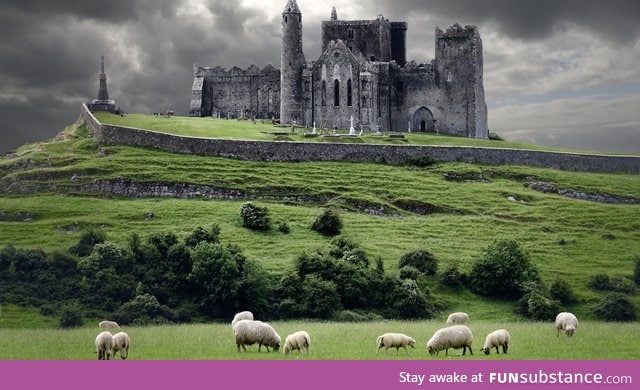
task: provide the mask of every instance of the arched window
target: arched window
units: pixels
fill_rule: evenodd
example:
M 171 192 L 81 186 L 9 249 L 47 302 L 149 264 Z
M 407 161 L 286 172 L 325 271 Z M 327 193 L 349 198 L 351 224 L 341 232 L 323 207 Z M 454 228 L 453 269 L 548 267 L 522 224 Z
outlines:
M 340 83 L 338 79 L 334 80 L 334 106 L 336 106 L 336 107 L 340 105 Z
M 322 81 L 321 92 L 321 106 L 326 106 L 326 81 L 324 80 Z
M 352 82 L 350 78 L 347 83 L 347 106 L 351 107 L 352 105 Z

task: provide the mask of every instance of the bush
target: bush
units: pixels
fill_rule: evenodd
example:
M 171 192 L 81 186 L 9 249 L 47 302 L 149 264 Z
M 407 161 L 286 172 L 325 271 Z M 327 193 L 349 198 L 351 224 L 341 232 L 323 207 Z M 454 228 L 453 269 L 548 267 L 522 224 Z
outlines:
M 408 279 L 417 280 L 421 273 L 418 269 L 412 266 L 407 265 L 399 269 L 399 278 L 402 279 Z
M 605 274 L 595 274 L 590 276 L 589 283 L 588 283 L 590 288 L 601 291 L 610 291 L 612 288 L 611 282 L 609 276 Z
M 59 320 L 59 327 L 65 329 L 81 327 L 84 325 L 83 310 L 79 305 L 75 304 L 67 304 L 61 308 L 61 314 Z
M 640 256 L 637 256 L 634 261 L 634 274 L 633 279 L 636 285 L 639 286 L 640 286 Z
M 286 234 L 290 233 L 290 228 L 287 222 L 283 221 L 279 221 L 277 226 L 278 230 L 279 231 L 284 234 Z
M 445 286 L 456 288 L 460 287 L 464 280 L 464 276 L 459 270 L 458 263 L 452 263 L 445 268 L 441 273 L 439 279 L 440 283 Z
M 114 317 L 116 321 L 122 324 L 147 325 L 168 323 L 172 321 L 174 317 L 173 313 L 168 307 L 161 305 L 153 295 L 147 294 L 143 294 L 137 296 L 132 300 L 124 304 L 119 308 Z
M 551 285 L 549 290 L 549 294 L 551 298 L 556 300 L 563 304 L 563 305 L 567 305 L 575 302 L 575 296 L 573 292 L 569 283 L 564 280 L 556 279 Z
M 611 289 L 612 291 L 630 295 L 635 295 L 636 291 L 636 286 L 633 281 L 624 277 L 620 276 L 614 276 L 610 279 L 611 283 Z
M 409 252 L 402 255 L 399 261 L 399 268 L 402 268 L 406 266 L 410 266 L 414 267 L 422 273 L 426 275 L 435 275 L 437 272 L 438 264 L 438 260 L 432 253 L 427 250 L 417 250 L 415 251 Z
M 197 227 L 190 235 L 185 238 L 185 244 L 191 248 L 195 248 L 200 242 L 215 243 L 219 243 L 220 227 L 215 223 L 212 227 L 211 231 L 207 231 L 207 230 L 201 227 Z
M 494 297 L 516 299 L 523 295 L 523 284 L 528 281 L 534 281 L 539 279 L 537 270 L 526 253 L 521 249 L 515 240 L 495 240 L 475 262 L 469 275 L 469 282 L 472 289 L 481 294 Z
M 317 217 L 312 226 L 312 230 L 317 231 L 317 232 L 326 236 L 335 236 L 340 234 L 343 226 L 339 213 L 333 209 L 326 209 L 322 214 Z
M 104 243 L 106 239 L 106 234 L 104 231 L 96 229 L 90 229 L 84 232 L 83 232 L 78 243 L 70 248 L 69 249 L 70 253 L 82 257 L 88 256 L 92 252 L 95 245 Z
M 634 306 L 630 299 L 622 293 L 612 292 L 605 295 L 597 305 L 595 305 L 592 312 L 598 318 L 607 321 L 636 321 L 636 311 Z
M 528 317 L 534 320 L 543 321 L 549 321 L 554 320 L 556 316 L 561 310 L 559 302 L 548 298 L 539 293 L 532 293 L 527 300 L 528 310 Z
M 376 321 L 381 321 L 383 318 L 379 315 L 374 313 L 368 312 L 361 313 L 359 312 L 347 310 L 341 310 L 343 311 L 336 312 L 331 318 L 332 321 L 341 322 L 353 322 Z
M 321 279 L 315 275 L 310 275 L 305 278 L 303 285 L 303 302 L 304 314 L 313 317 L 325 319 L 330 318 L 333 313 L 342 309 L 341 303 L 336 284 L 330 281 L 326 281 Z
M 401 319 L 419 319 L 431 317 L 431 311 L 428 306 L 426 297 L 419 287 L 415 280 L 405 279 L 396 283 L 394 290 L 388 300 L 391 306 L 392 310 L 391 316 Z
M 268 215 L 268 207 L 263 207 L 257 206 L 250 202 L 245 203 L 241 206 L 240 215 L 243 221 L 243 226 L 253 230 L 262 230 L 262 231 L 271 229 L 271 224 L 270 219 Z

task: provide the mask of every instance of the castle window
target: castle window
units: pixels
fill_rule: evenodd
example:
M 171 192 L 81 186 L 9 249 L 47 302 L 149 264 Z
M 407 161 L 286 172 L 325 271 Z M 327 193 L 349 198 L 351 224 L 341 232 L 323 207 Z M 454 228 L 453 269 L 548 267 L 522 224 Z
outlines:
M 447 72 L 447 77 L 446 81 L 449 82 L 453 81 L 452 80 L 452 75 L 450 71 Z
M 338 107 L 340 104 L 340 83 L 338 79 L 334 80 L 334 106 Z
M 352 82 L 350 78 L 347 83 L 347 106 L 351 107 L 352 105 Z
M 288 19 L 286 15 L 284 18 L 285 19 L 285 23 L 289 22 L 288 21 Z
M 322 81 L 321 94 L 321 106 L 326 106 L 326 81 L 324 80 Z
M 353 39 L 354 37 L 354 33 L 353 29 L 349 29 L 348 32 L 348 37 L 349 39 Z
M 376 58 L 375 60 L 375 56 L 371 56 L 370 59 L 371 62 L 375 62 Z

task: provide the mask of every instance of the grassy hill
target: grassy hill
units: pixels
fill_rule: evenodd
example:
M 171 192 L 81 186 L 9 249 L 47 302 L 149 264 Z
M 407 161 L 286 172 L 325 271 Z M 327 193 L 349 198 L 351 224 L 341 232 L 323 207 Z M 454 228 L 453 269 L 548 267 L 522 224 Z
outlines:
M 515 166 L 486 166 L 444 162 L 427 168 L 359 163 L 263 163 L 175 154 L 124 146 L 100 147 L 88 135 L 87 129 L 73 124 L 53 140 L 24 146 L 0 161 L 0 246 L 65 250 L 77 242 L 81 231 L 92 226 L 105 230 L 108 240 L 124 246 L 133 231 L 145 236 L 155 232 L 174 232 L 183 238 L 197 226 L 220 225 L 222 241 L 237 243 L 251 259 L 259 261 L 270 273 L 281 274 L 301 252 L 325 246 L 331 240 L 310 230 L 309 226 L 326 205 L 342 208 L 343 235 L 360 245 L 370 258 L 382 257 L 387 273 L 397 273 L 401 254 L 423 247 L 437 255 L 441 269 L 454 262 L 466 273 L 474 261 L 495 238 L 514 238 L 530 255 L 547 285 L 559 278 L 567 281 L 578 295 L 578 302 L 569 308 L 581 316 L 590 317 L 590 305 L 598 301 L 602 294 L 587 287 L 591 275 L 603 273 L 613 276 L 632 277 L 634 259 L 640 255 L 640 206 L 636 204 L 607 204 L 542 193 L 529 189 L 526 184 L 534 180 L 589 194 L 609 194 L 625 199 L 640 199 L 639 175 L 579 173 Z M 92 183 L 125 181 L 130 184 L 193 185 L 208 186 L 233 195 L 210 199 L 141 198 L 120 196 L 97 190 Z M 514 303 L 490 300 L 467 291 L 442 288 L 436 281 L 426 280 L 434 296 L 449 310 L 467 310 L 476 319 L 515 320 Z M 241 226 L 240 205 L 248 200 L 268 207 L 272 220 L 288 222 L 291 233 L 249 231 Z M 268 125 L 206 119 L 226 133 L 240 138 L 269 137 L 254 128 L 273 129 Z M 170 129 L 186 129 L 188 123 L 204 123 L 205 119 L 137 117 L 125 115 L 126 125 L 164 130 L 145 123 L 171 123 Z M 410 142 L 487 142 L 463 138 L 411 135 Z M 117 121 L 117 116 L 100 116 L 101 120 Z M 640 298 L 632 296 L 637 308 Z

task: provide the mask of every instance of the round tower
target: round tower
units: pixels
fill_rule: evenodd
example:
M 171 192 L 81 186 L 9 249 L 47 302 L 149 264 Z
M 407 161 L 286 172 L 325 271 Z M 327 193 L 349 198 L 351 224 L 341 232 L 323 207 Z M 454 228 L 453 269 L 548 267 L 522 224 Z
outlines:
M 302 40 L 302 15 L 298 6 L 295 0 L 288 0 L 286 5 L 282 14 L 282 35 L 281 64 L 280 119 L 282 124 L 291 124 L 295 121 L 298 125 L 304 122 L 304 114 L 302 104 L 302 72 L 306 65 L 303 51 Z

